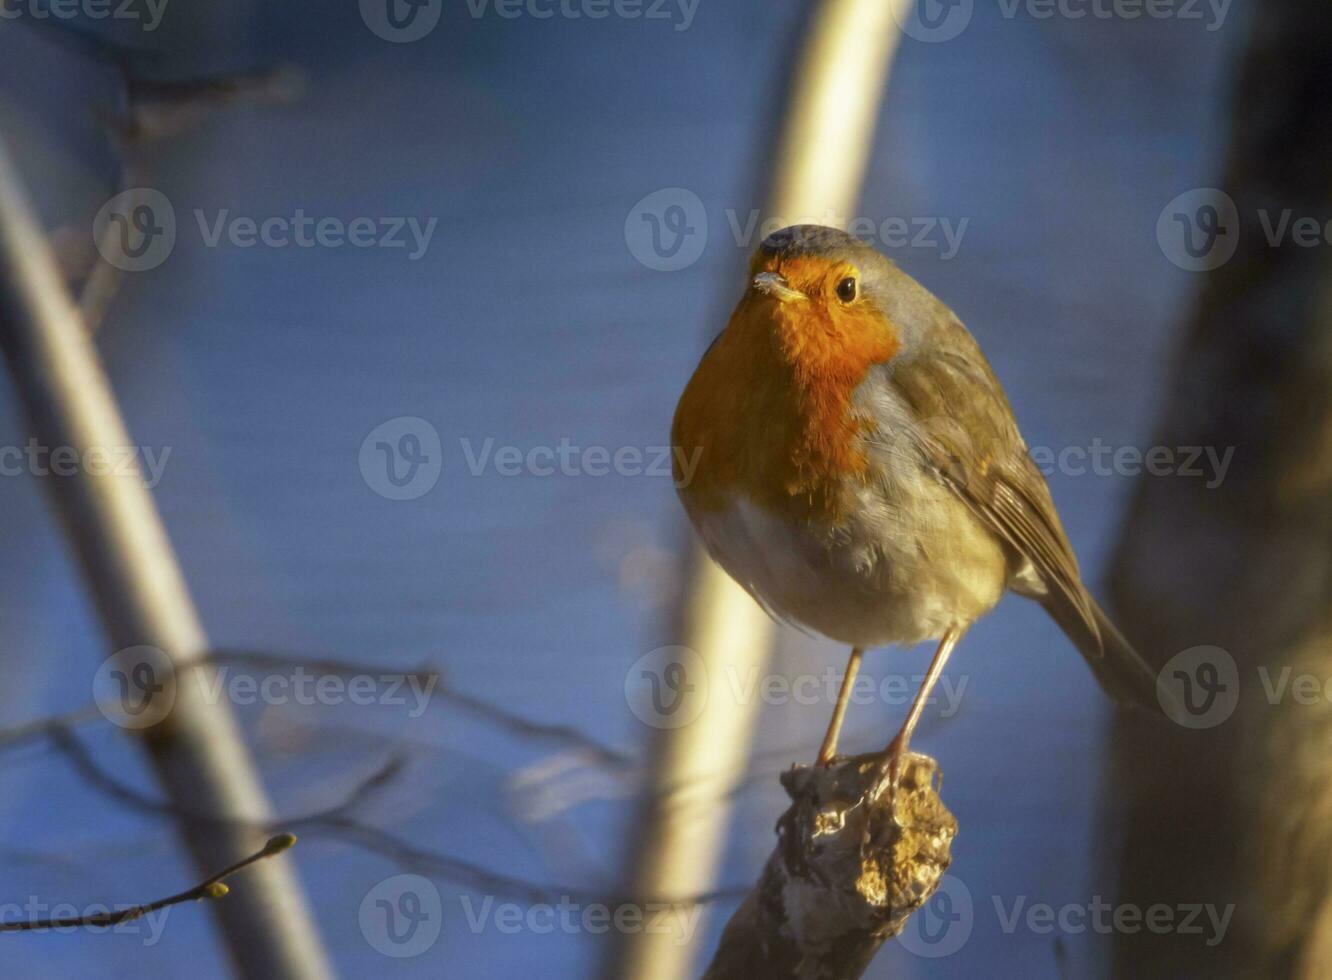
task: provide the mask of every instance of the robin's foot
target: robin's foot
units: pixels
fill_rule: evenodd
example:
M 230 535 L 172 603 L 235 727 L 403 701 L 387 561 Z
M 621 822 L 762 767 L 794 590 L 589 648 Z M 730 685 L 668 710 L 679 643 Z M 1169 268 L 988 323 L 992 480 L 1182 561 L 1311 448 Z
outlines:
M 909 755 L 908 740 L 903 733 L 899 733 L 888 746 L 880 758 L 879 767 L 879 778 L 876 788 L 876 793 L 881 793 L 885 790 L 895 789 L 901 777 L 905 759 Z

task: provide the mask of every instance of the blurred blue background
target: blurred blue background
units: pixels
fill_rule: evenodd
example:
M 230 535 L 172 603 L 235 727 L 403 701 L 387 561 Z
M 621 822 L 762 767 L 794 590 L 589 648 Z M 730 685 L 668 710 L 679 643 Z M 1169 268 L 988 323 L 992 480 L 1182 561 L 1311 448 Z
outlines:
M 128 276 L 96 340 L 137 443 L 171 450 L 156 497 L 214 644 L 411 668 L 430 661 L 453 687 L 534 722 L 571 725 L 637 759 L 652 735 L 625 700 L 628 665 L 672 637 L 686 532 L 669 477 L 471 474 L 463 445 L 651 447 L 665 444 L 677 395 L 740 290 L 739 264 L 756 239 L 738 241 L 730 226 L 761 203 L 763 154 L 805 12 L 799 2 L 702 0 L 692 19 L 506 18 L 450 3 L 429 37 L 397 45 L 372 34 L 353 3 L 215 5 L 171 0 L 158 32 L 112 23 L 103 33 L 147 50 L 143 72 L 167 78 L 293 63 L 307 78 L 298 103 L 230 106 L 139 152 L 145 182 L 171 199 L 179 222 L 176 248 L 157 270 Z M 1154 231 L 1163 204 L 1217 176 L 1226 97 L 1245 23 L 1239 2 L 1222 22 L 1006 17 L 999 3 L 978 3 L 966 32 L 942 45 L 904 39 L 891 74 L 859 216 L 967 220 L 956 256 L 909 245 L 891 254 L 960 313 L 992 360 L 1032 446 L 1147 443 L 1177 325 L 1196 283 L 1162 256 Z M 968 686 L 953 718 L 927 718 L 917 744 L 942 761 L 945 797 L 961 822 L 953 872 L 975 902 L 972 936 L 952 956 L 928 961 L 889 943 L 868 977 L 1058 976 L 1053 936 L 1005 931 L 994 900 L 1084 904 L 1115 889 L 1099 819 L 1105 704 L 1084 666 L 1036 606 L 1010 599 L 972 631 L 949 672 Z M 639 768 L 597 766 L 554 740 L 519 736 L 479 713 L 439 699 L 417 719 L 398 706 L 239 707 L 278 812 L 299 815 L 333 805 L 398 751 L 406 769 L 358 812 L 369 824 L 501 875 L 562 890 L 612 888 L 621 873 Z M 40 742 L 6 752 L 0 783 L 0 901 L 142 902 L 195 880 L 169 822 L 125 809 Z M 0 478 L 0 729 L 86 706 L 106 645 L 38 478 Z M 52 24 L 0 20 L 0 127 L 56 240 L 81 235 L 116 187 L 116 159 L 97 120 L 117 99 L 117 75 Z M 404 867 L 346 841 L 311 833 L 294 854 L 330 952 L 344 976 L 584 977 L 593 974 L 611 942 L 605 935 L 469 928 L 461 897 L 479 904 L 486 891 L 437 874 L 445 928 L 429 952 L 409 960 L 384 958 L 357 924 L 363 896 Z M 4 936 L 3 976 L 226 976 L 225 958 L 204 908 L 176 907 L 150 950 L 143 934 Z M 784 799 L 774 773 L 815 752 L 828 706 L 773 703 L 762 708 L 753 777 L 738 793 L 720 885 L 743 890 L 762 867 Z M 290 217 L 298 207 L 311 216 L 438 219 L 424 256 L 407 249 L 207 247 L 192 213 Z M 688 268 L 664 273 L 640 263 L 626 241 L 625 218 L 645 195 L 673 186 L 694 192 L 706 211 L 707 248 Z M 378 495 L 357 463 L 364 438 L 398 417 L 424 418 L 441 437 L 439 482 L 413 500 Z M 1053 494 L 1091 582 L 1109 551 L 1131 479 L 1053 476 Z M 79 728 L 98 763 L 146 793 L 157 789 L 131 739 L 99 719 Z M 841 670 L 844 650 L 782 629 L 776 672 Z M 868 751 L 895 732 L 906 705 L 853 706 L 845 748 Z M 1105 936 L 1064 936 L 1073 978 L 1103 976 Z M 872 653 L 869 677 L 922 673 L 929 650 Z M 0 377 L 0 445 L 27 442 L 12 388 Z M 717 902 L 693 942 L 709 956 L 733 901 Z

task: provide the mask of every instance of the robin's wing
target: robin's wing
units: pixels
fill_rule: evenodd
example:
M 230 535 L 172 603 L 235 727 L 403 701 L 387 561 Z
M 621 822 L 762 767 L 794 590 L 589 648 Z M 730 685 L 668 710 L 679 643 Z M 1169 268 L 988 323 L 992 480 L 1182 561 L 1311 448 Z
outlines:
M 919 457 L 989 530 L 1008 545 L 1015 559 L 1013 587 L 1040 600 L 1065 629 L 1082 627 L 1093 642 L 1085 653 L 1100 655 L 1100 633 L 1091 600 L 1081 582 L 1078 565 L 1058 517 L 1044 477 L 1029 456 L 1001 387 L 970 335 L 956 321 L 929 353 L 911 353 L 877 368 L 907 407 L 905 428 Z
M 1079 650 L 1106 691 L 1120 703 L 1147 705 L 1175 719 L 1182 716 L 1173 696 L 1085 590 L 1073 553 L 1056 512 L 1044 477 L 1029 456 L 1003 392 L 974 340 L 951 314 L 941 310 L 925 353 L 910 352 L 874 369 L 877 383 L 894 397 L 879 401 L 869 420 L 878 430 L 875 448 L 896 455 L 910 452 L 912 465 L 925 465 L 1012 553 L 1009 587 L 1040 602 Z

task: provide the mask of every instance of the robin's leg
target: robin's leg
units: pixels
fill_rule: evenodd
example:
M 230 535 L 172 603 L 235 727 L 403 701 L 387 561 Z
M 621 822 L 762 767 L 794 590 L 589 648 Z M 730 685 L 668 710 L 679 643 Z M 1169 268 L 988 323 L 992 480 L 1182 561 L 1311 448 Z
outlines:
M 909 742 L 927 701 L 940 677 L 950 655 L 965 631 L 966 626 L 955 626 L 946 631 L 934 656 L 924 682 L 917 693 L 903 727 L 885 750 L 880 770 L 894 785 L 898 777 L 900 764 L 909 751 Z
M 852 648 L 838 695 L 833 714 L 828 726 L 817 760 L 816 765 L 828 765 L 835 756 L 838 738 L 854 681 L 857 676 L 863 652 L 860 647 Z

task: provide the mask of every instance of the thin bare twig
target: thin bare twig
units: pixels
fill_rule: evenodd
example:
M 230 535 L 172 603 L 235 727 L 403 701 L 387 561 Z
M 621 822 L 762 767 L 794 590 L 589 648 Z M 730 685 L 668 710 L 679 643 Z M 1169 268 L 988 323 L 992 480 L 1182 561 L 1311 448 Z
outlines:
M 307 79 L 301 69 L 288 65 L 172 79 L 160 79 L 160 51 L 115 43 L 93 32 L 80 29 L 40 8 L 22 20 L 85 57 L 106 64 L 115 74 L 118 83 L 115 107 L 100 107 L 94 112 L 110 143 L 118 169 L 112 182 L 114 197 L 149 186 L 149 176 L 139 149 L 192 129 L 216 111 L 238 103 L 291 105 L 303 98 Z M 98 332 L 125 280 L 123 271 L 103 257 L 119 230 L 110 224 L 80 271 L 67 266 L 83 257 L 79 254 L 63 257 L 72 281 L 82 279 L 76 302 L 89 334 Z M 139 246 L 142 233 L 132 224 L 127 227 L 130 249 Z
M 421 846 L 392 833 L 357 819 L 352 813 L 393 781 L 406 763 L 402 755 L 393 757 L 353 787 L 342 800 L 327 809 L 293 817 L 278 818 L 270 824 L 244 824 L 246 828 L 270 832 L 276 824 L 291 828 L 305 835 L 340 840 L 390 860 L 401 868 L 438 877 L 468 889 L 530 903 L 554 903 L 563 898 L 586 902 L 615 902 L 602 891 L 581 886 L 537 883 L 492 871 L 460 857 Z M 234 825 L 232 821 L 190 811 L 144 793 L 108 773 L 92 757 L 86 746 L 71 730 L 53 726 L 42 733 L 52 746 L 70 761 L 93 789 L 113 800 L 140 812 L 163 817 L 185 817 L 206 823 Z M 746 888 L 725 888 L 701 895 L 670 900 L 682 905 L 704 904 L 744 895 Z M 646 902 L 648 898 L 622 898 L 619 903 Z
M 73 927 L 109 927 L 137 919 L 166 907 L 204 899 L 220 899 L 230 892 L 223 880 L 259 861 L 279 854 L 296 844 L 296 837 L 288 832 L 270 838 L 262 849 L 215 874 L 186 891 L 144 904 L 81 916 L 66 916 L 7 922 L 0 922 L 0 932 L 30 932 Z

